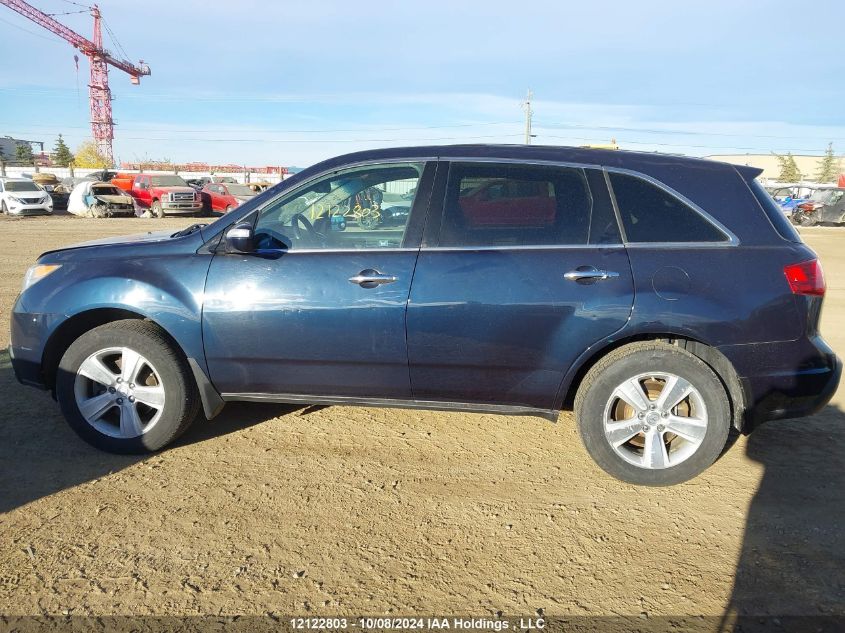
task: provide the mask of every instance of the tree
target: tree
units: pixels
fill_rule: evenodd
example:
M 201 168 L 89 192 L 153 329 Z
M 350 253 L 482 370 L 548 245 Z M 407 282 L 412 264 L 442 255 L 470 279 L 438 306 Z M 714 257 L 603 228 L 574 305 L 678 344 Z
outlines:
M 70 163 L 74 162 L 74 155 L 73 155 L 64 141 L 61 134 L 59 134 L 53 153 L 53 159 L 57 166 L 63 167 L 67 167 Z
M 832 143 L 829 143 L 824 155 L 819 161 L 816 176 L 816 181 L 820 183 L 826 183 L 835 181 L 841 172 L 841 168 L 840 159 L 835 156 Z
M 111 168 L 111 161 L 100 154 L 95 143 L 90 140 L 84 142 L 77 147 L 76 154 L 73 163 L 75 167 L 82 168 Z
M 786 156 L 775 154 L 779 164 L 780 172 L 777 179 L 781 182 L 799 182 L 802 178 L 802 174 L 791 152 L 787 152 Z
M 26 142 L 21 142 L 16 145 L 16 154 L 15 158 L 18 163 L 22 163 L 28 165 L 32 165 L 34 160 L 32 148 L 30 144 Z

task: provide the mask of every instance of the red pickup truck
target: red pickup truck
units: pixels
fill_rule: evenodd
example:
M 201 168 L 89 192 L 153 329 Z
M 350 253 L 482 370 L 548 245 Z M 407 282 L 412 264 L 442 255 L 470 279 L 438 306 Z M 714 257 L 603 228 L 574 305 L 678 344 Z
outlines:
M 135 200 L 137 205 L 140 209 L 149 209 L 152 216 L 160 218 L 167 214 L 198 214 L 203 212 L 203 206 L 200 194 L 191 187 L 178 175 L 137 174 L 131 182 L 131 188 L 129 192 Z

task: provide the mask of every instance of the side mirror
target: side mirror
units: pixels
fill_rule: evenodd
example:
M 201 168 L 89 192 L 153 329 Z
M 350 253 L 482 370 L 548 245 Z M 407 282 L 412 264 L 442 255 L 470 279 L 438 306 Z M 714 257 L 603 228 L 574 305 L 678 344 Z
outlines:
M 227 231 L 225 238 L 227 252 L 238 253 L 251 253 L 255 252 L 253 227 L 251 223 L 247 222 L 243 222 L 235 225 Z

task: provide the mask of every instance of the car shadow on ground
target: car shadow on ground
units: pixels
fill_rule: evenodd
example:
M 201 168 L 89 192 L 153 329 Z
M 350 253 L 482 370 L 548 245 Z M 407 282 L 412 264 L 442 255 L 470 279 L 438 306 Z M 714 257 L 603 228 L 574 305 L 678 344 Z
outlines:
M 836 406 L 828 406 L 814 417 L 766 423 L 752 433 L 746 443 L 746 455 L 765 468 L 759 487 L 750 504 L 730 602 L 725 617 L 725 630 L 750 631 L 765 630 L 775 621 L 760 616 L 800 616 L 787 625 L 782 617 L 780 626 L 800 630 L 843 630 L 835 627 L 845 624 L 845 413 Z
M 0 352 L 0 396 L 4 406 L 0 410 L 0 514 L 68 488 L 98 479 L 147 459 L 150 455 L 116 455 L 103 452 L 88 445 L 73 432 L 60 413 L 58 405 L 47 392 L 20 385 L 14 377 L 6 349 Z M 235 432 L 302 408 L 294 405 L 232 403 L 213 421 L 208 421 L 201 415 L 174 447 L 189 445 Z

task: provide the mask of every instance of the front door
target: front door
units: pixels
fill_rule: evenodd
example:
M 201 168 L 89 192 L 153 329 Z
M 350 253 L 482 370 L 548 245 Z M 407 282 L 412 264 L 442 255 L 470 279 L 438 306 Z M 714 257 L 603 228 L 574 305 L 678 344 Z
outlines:
M 437 196 L 433 196 L 425 241 L 418 260 L 409 305 L 407 326 L 412 390 L 417 400 L 450 401 L 551 409 L 565 372 L 586 349 L 623 327 L 631 313 L 634 293 L 630 264 L 621 239 L 602 170 L 585 168 L 466 162 L 441 165 Z
M 409 399 L 410 393 L 405 326 L 406 309 L 428 198 L 423 194 L 433 179 L 435 163 L 386 163 L 333 171 L 271 201 L 255 212 L 255 234 L 259 253 L 251 255 L 216 253 L 209 269 L 203 312 L 203 334 L 210 379 L 223 395 L 310 395 L 327 397 Z M 383 208 L 401 203 L 413 208 L 399 223 L 384 221 Z

